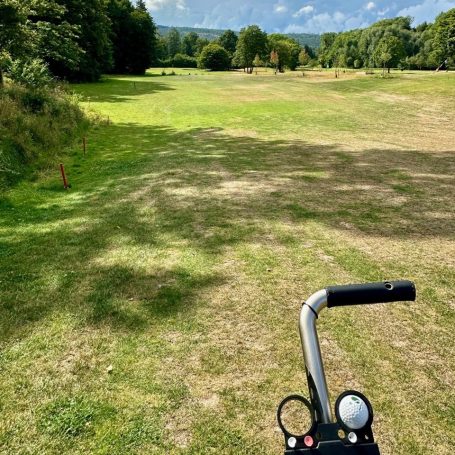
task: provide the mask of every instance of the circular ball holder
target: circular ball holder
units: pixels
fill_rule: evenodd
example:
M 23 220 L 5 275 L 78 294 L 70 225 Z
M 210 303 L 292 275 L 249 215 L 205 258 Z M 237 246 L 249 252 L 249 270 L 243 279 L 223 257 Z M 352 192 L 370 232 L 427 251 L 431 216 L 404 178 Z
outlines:
M 317 442 L 315 437 L 316 429 L 316 423 L 314 417 L 314 411 L 309 401 L 305 398 L 299 395 L 290 395 L 283 400 L 280 404 L 277 411 L 277 418 L 279 426 L 283 433 L 285 438 L 286 448 L 289 449 L 310 448 L 315 446 Z
M 373 420 L 373 410 L 370 402 L 362 393 L 352 390 L 348 390 L 341 394 L 336 401 L 335 406 L 335 413 L 337 422 L 347 436 L 343 439 L 347 443 L 353 444 L 368 443 L 373 443 L 374 441 L 373 435 L 371 427 Z M 343 399 L 350 396 L 358 397 L 366 405 L 368 413 L 368 417 L 364 425 L 359 428 L 351 428 L 342 419 L 340 411 L 340 405 Z

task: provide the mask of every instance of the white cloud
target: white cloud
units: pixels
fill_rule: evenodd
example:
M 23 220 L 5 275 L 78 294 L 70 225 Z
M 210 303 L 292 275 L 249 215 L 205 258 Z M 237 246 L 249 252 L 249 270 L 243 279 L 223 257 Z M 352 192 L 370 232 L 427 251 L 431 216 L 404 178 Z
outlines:
M 169 3 L 169 1 L 165 0 L 147 0 L 146 5 L 147 3 L 147 6 L 150 10 L 155 11 L 162 9 L 168 5 Z
M 306 31 L 304 26 L 295 24 L 290 24 L 285 28 L 284 33 L 305 33 L 305 31 Z
M 174 8 L 178 10 L 179 11 L 187 11 L 188 9 L 186 5 L 185 0 L 147 0 L 146 3 L 148 7 L 151 11 L 157 11 L 161 10 L 165 8 Z
M 319 1 L 313 0 L 232 0 L 228 2 L 220 0 L 145 0 L 157 24 L 168 25 L 193 26 L 197 24 L 205 27 L 226 28 L 237 30 L 251 24 L 257 24 L 268 32 L 297 32 L 318 33 L 330 31 L 339 31 L 366 26 L 375 20 L 398 15 L 410 15 L 415 17 L 417 23 L 424 21 L 433 21 L 436 15 L 455 6 L 455 0 L 360 0 L 345 2 L 330 0 Z M 374 3 L 374 8 L 368 9 L 369 3 Z
M 376 4 L 372 1 L 369 2 L 365 5 L 365 9 L 371 11 L 369 10 L 373 10 L 376 6 Z
M 455 7 L 455 1 L 451 0 L 425 0 L 421 3 L 403 9 L 398 12 L 397 15 L 402 16 L 410 16 L 414 18 L 414 22 L 417 24 L 421 23 L 425 21 L 431 21 L 440 13 L 448 10 Z
M 389 12 L 390 10 L 391 9 L 387 7 L 382 10 L 378 11 L 377 14 L 379 16 L 383 16 Z
M 320 13 L 308 18 L 303 24 L 291 24 L 286 27 L 284 31 L 286 33 L 314 33 L 337 32 L 344 30 L 348 30 L 367 27 L 369 23 L 361 13 L 354 15 L 347 15 L 344 13 L 336 10 L 333 14 L 327 13 Z
M 349 30 L 368 27 L 368 26 L 372 23 L 364 19 L 364 17 L 360 15 L 361 16 L 352 16 L 347 19 L 344 23 L 342 30 Z
M 281 23 L 286 21 L 286 14 L 271 14 L 269 9 L 273 9 L 273 3 L 269 3 L 269 8 L 265 10 L 263 2 L 257 5 L 253 1 L 245 2 L 245 0 L 232 0 L 227 9 L 225 2 L 217 3 L 211 8 L 208 7 L 208 0 L 187 0 L 187 4 L 191 5 L 190 13 L 187 15 L 188 20 L 182 21 L 177 25 L 185 25 L 205 28 L 230 29 L 239 31 L 242 28 L 252 24 L 258 24 L 261 28 L 265 28 L 268 24 L 267 30 L 271 30 L 273 25 L 279 23 L 280 31 L 283 26 Z M 175 25 L 173 12 L 169 12 L 167 22 Z
M 281 4 L 275 4 L 274 7 L 274 11 L 277 13 L 284 13 L 288 11 L 288 9 L 285 5 Z
M 293 15 L 294 18 L 296 18 L 309 14 L 314 11 L 314 7 L 311 5 L 305 5 L 296 12 Z
M 334 14 L 324 13 L 315 15 L 310 18 L 303 24 L 291 24 L 285 29 L 285 33 L 322 33 L 332 31 L 339 31 L 343 29 L 345 23 L 349 18 L 343 13 L 337 10 Z

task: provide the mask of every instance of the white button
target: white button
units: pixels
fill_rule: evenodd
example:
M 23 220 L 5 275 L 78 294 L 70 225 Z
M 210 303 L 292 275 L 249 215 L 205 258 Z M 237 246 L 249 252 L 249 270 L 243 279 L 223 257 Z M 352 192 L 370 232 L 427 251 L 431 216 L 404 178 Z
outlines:
M 350 432 L 348 435 L 348 440 L 353 444 L 354 444 L 358 441 L 358 437 L 357 436 L 354 432 Z

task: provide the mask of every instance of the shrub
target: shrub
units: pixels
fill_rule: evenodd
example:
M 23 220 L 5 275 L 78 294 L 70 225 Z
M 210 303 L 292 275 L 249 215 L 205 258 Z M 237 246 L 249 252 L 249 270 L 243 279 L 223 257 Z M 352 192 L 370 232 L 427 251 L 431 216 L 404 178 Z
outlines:
M 0 189 L 5 188 L 32 171 L 38 169 L 44 169 L 55 165 L 58 159 L 67 147 L 73 143 L 77 137 L 81 137 L 88 124 L 88 120 L 78 105 L 77 100 L 57 87 L 50 89 L 32 89 L 12 84 L 0 90 Z
M 177 68 L 197 68 L 197 59 L 189 56 L 185 54 L 178 53 L 174 57 L 165 60 L 161 60 L 158 62 L 160 66 L 164 68 L 168 67 L 172 68 L 176 67 Z
M 168 58 L 170 59 L 160 60 L 158 62 L 159 66 L 164 67 L 162 68 L 171 67 L 173 66 L 173 62 L 172 58 Z
M 191 57 L 187 55 L 178 53 L 172 58 L 173 67 L 182 68 L 197 68 L 197 59 L 193 57 Z
M 4 82 L 4 72 L 10 67 L 12 59 L 9 53 L 1 49 L 0 54 L 0 88 L 3 88 Z
M 200 68 L 209 69 L 215 71 L 221 71 L 229 69 L 230 65 L 230 58 L 228 52 L 224 48 L 217 44 L 211 43 L 203 48 L 198 62 Z
M 13 60 L 7 69 L 7 73 L 11 80 L 26 87 L 33 88 L 45 88 L 50 86 L 53 80 L 46 63 L 39 59 L 34 59 L 30 60 Z

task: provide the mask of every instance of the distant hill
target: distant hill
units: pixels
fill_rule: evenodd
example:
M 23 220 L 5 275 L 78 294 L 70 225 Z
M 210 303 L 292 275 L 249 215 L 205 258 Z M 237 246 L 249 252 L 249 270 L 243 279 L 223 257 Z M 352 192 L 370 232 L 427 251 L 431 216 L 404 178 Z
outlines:
M 320 35 L 316 34 L 296 33 L 291 33 L 286 35 L 296 40 L 301 46 L 306 45 L 314 49 L 315 49 L 319 48 L 320 44 Z
M 225 30 L 215 29 L 200 28 L 182 27 L 176 27 L 157 25 L 160 35 L 166 36 L 171 28 L 176 28 L 182 36 L 183 36 L 191 32 L 195 32 L 200 36 L 207 39 L 212 40 L 216 39 L 223 34 Z
M 160 34 L 164 36 L 168 33 L 171 28 L 176 28 L 180 33 L 183 36 L 191 32 L 195 32 L 202 37 L 210 40 L 214 40 L 221 36 L 225 30 L 217 29 L 200 28 L 182 27 L 171 27 L 169 26 L 157 25 Z M 307 45 L 315 49 L 319 47 L 320 43 L 320 35 L 316 34 L 296 33 L 286 34 L 286 35 L 296 40 L 301 45 Z

